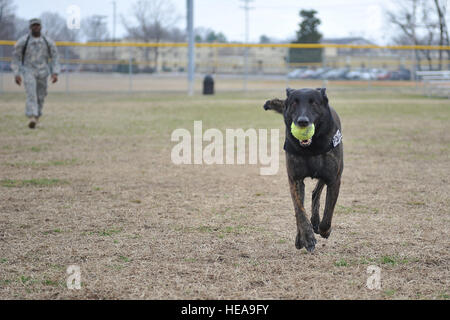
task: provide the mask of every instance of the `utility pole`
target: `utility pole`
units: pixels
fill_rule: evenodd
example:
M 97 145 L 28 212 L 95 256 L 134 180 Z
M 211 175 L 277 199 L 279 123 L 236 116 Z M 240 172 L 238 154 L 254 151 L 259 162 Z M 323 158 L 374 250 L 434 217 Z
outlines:
M 245 44 L 249 44 L 249 10 L 253 8 L 249 8 L 249 3 L 254 0 L 239 0 L 244 2 L 244 6 L 242 7 L 245 11 Z M 247 46 L 245 47 L 244 56 L 244 91 L 247 91 L 248 71 L 248 59 L 249 47 Z
M 1 65 L 0 70 L 0 93 L 3 93 L 4 90 L 3 85 L 3 65 Z M 0 58 L 3 58 L 3 47 L 4 46 L 0 45 Z
M 417 46 L 418 44 L 416 36 L 416 26 L 417 28 L 416 22 L 416 18 L 417 0 L 413 1 L 413 15 L 412 19 L 413 19 L 412 23 L 412 27 L 413 41 L 414 46 Z M 414 49 L 414 65 L 412 69 L 411 76 L 411 80 L 414 80 L 417 87 L 417 76 L 416 78 L 417 71 L 417 67 L 418 61 L 417 56 L 418 54 L 417 49 Z
M 112 36 L 112 41 L 115 42 L 116 34 L 116 1 L 112 1 L 113 7 L 113 24 L 112 29 L 113 27 Z M 116 48 L 117 47 L 113 46 L 113 59 L 115 59 L 115 52 Z
M 193 13 L 193 0 L 187 0 L 187 25 L 188 47 L 188 95 L 191 96 L 194 94 L 194 83 L 195 67 L 195 63 L 194 58 L 195 60 L 194 51 L 195 43 L 193 23 L 194 18 Z

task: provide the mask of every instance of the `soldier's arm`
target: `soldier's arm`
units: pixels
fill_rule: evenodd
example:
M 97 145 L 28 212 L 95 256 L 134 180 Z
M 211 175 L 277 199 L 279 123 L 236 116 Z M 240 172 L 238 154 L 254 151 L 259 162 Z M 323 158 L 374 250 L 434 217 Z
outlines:
M 50 46 L 51 62 L 51 66 L 50 64 L 52 75 L 57 75 L 59 74 L 61 69 L 59 60 L 59 56 L 57 48 L 53 40 L 48 40 L 49 48 Z
M 21 71 L 22 65 L 22 60 L 23 48 L 24 46 L 26 41 L 26 37 L 21 37 L 19 39 L 14 46 L 11 65 L 11 68 L 14 74 L 14 76 L 19 76 Z

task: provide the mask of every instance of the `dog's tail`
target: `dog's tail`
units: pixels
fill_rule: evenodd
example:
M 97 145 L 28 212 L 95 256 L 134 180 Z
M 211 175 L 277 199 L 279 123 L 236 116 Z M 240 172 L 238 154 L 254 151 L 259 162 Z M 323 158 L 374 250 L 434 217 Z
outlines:
M 267 100 L 263 107 L 264 107 L 264 110 L 272 110 L 282 114 L 284 110 L 285 106 L 285 100 L 275 99 L 271 99 L 273 100 Z

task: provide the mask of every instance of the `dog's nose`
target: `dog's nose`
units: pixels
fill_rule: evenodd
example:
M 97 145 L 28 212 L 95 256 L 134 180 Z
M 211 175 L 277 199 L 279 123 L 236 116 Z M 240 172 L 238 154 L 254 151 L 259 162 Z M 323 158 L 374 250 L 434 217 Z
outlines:
M 301 116 L 297 118 L 297 122 L 296 120 L 298 126 L 303 127 L 307 127 L 310 123 L 309 118 L 305 116 Z

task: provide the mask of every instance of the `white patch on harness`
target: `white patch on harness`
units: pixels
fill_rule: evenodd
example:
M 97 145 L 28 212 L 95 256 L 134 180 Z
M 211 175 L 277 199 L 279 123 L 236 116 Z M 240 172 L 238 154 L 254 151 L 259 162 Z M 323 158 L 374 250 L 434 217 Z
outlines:
M 334 136 L 333 137 L 332 141 L 333 143 L 333 147 L 335 147 L 341 143 L 342 139 L 342 135 L 339 129 L 338 129 Z

